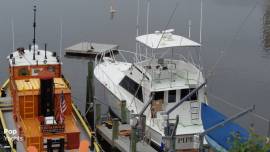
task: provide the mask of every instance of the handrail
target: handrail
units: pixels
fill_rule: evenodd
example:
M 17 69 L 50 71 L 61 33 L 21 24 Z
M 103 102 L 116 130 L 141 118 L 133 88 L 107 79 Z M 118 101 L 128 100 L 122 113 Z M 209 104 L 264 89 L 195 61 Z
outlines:
M 3 128 L 4 129 L 8 129 L 6 123 L 6 122 L 3 115 L 2 109 L 0 109 L 0 118 L 1 124 Z M 8 133 L 4 134 L 6 135 L 8 142 L 10 146 L 12 152 L 16 152 L 16 149 L 14 149 L 12 141 Z M 1 89 L 5 89 L 9 83 L 10 81 L 8 78 L 3 85 L 2 84 Z
M 136 53 L 132 51 L 122 50 L 118 50 L 118 52 L 123 59 L 127 62 L 128 62 L 128 61 L 124 55 L 121 53 L 129 53 L 135 56 L 136 56 Z M 101 61 L 104 56 L 105 58 L 105 56 L 104 52 L 100 52 L 102 53 L 97 54 L 95 58 L 95 65 L 96 65 Z M 110 57 L 116 61 L 114 54 L 115 53 L 109 53 Z M 146 59 L 150 59 L 151 58 L 144 55 L 141 55 L 142 57 Z M 98 60 L 99 59 L 101 60 Z
M 8 129 L 6 123 L 6 122 L 4 118 L 2 110 L 0 108 L 0 116 L 1 122 L 3 129 Z M 8 133 L 5 133 L 6 136 L 9 144 L 12 152 L 16 152 L 16 150 L 13 146 L 13 144 L 11 138 Z
M 71 88 L 70 82 L 63 76 L 65 75 L 62 75 L 62 77 L 62 78 L 64 82 L 67 86 L 70 90 Z

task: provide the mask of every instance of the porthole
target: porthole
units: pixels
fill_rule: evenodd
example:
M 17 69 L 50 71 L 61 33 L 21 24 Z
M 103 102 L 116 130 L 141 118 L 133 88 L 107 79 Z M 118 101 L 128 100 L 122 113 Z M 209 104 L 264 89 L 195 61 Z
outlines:
M 19 69 L 18 75 L 21 76 L 28 76 L 29 74 L 29 70 L 26 68 L 23 68 Z
M 55 67 L 53 66 L 49 66 L 48 69 L 48 71 L 53 72 L 55 72 Z

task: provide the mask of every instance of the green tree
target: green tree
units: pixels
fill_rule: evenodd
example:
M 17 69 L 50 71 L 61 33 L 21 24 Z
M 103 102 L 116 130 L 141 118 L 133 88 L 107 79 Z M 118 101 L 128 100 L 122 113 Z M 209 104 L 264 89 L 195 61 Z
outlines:
M 235 135 L 233 135 L 233 140 L 231 150 L 230 148 L 229 152 L 266 152 L 270 151 L 270 145 L 269 138 L 267 137 L 261 136 L 255 133 L 251 129 L 249 139 L 247 141 L 243 142 L 244 141 L 240 139 L 239 136 Z

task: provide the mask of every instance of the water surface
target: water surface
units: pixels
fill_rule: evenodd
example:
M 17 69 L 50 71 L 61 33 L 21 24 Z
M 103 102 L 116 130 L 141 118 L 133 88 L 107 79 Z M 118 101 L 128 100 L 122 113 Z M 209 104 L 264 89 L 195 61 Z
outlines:
M 230 116 L 240 111 L 239 110 L 223 103 L 220 99 L 214 97 L 214 95 L 226 100 L 231 103 L 240 107 L 245 108 L 255 104 L 257 113 L 267 118 L 270 118 L 269 108 L 270 104 L 270 81 L 269 77 L 270 73 L 269 33 L 270 11 L 269 1 L 259 0 L 204 0 L 203 45 L 201 53 L 205 70 L 212 75 L 208 79 L 209 102 L 219 110 Z M 15 47 L 21 47 L 22 46 L 27 47 L 32 40 L 32 7 L 35 2 L 38 6 L 37 41 L 41 48 L 46 42 L 50 50 L 58 51 L 60 47 L 60 22 L 63 22 L 63 48 L 70 46 L 81 41 L 92 41 L 104 43 L 112 43 L 120 45 L 120 49 L 131 50 L 135 50 L 136 22 L 136 12 L 137 0 L 56 0 L 37 1 L 21 0 L 1 0 L 0 11 L 0 80 L 2 83 L 7 77 L 8 66 L 5 58 L 10 52 L 12 48 L 11 25 L 11 21 L 13 18 L 15 30 Z M 200 4 L 198 0 L 157 0 L 151 1 L 150 24 L 150 31 L 163 30 L 177 2 L 179 2 L 179 6 L 168 28 L 175 28 L 177 34 L 187 36 L 188 26 L 188 21 L 192 20 L 191 36 L 195 41 L 199 41 L 199 26 Z M 87 70 L 87 60 L 80 60 L 67 58 L 63 58 L 65 76 L 71 81 L 73 94 L 79 107 L 84 109 L 85 89 L 85 82 Z M 258 132 L 262 134 L 267 134 L 268 125 L 266 122 L 251 115 L 247 115 L 239 120 L 241 124 L 247 127 L 252 123 L 255 123 L 255 127 Z M 143 1 L 141 5 L 140 33 L 146 33 L 146 10 L 146 1 Z M 112 2 L 117 12 L 112 20 L 110 17 L 109 10 Z M 102 98 L 102 87 L 97 86 L 98 97 Z M 222 58 L 214 69 L 213 67 L 222 54 Z

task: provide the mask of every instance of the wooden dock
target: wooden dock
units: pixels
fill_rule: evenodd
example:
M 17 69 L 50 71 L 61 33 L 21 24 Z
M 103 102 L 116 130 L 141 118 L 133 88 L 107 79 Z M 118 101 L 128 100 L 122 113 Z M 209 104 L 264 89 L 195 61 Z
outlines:
M 113 129 L 110 129 L 103 125 L 100 125 L 96 127 L 96 132 L 111 145 L 115 145 L 113 146 L 119 150 L 119 151 L 124 152 L 131 152 L 130 147 L 130 137 L 128 136 L 122 136 L 118 135 L 118 139 L 114 139 L 113 141 Z M 136 151 L 138 152 L 158 152 L 147 143 L 141 141 L 136 144 Z M 119 131 L 124 130 L 130 130 L 130 125 L 126 124 L 120 124 L 119 127 Z
M 102 54 L 102 53 L 106 55 L 107 54 L 119 52 L 118 51 L 119 46 L 114 44 L 95 43 L 89 42 L 81 42 L 77 44 L 76 44 L 65 49 L 65 55 L 68 56 L 88 57 L 94 57 L 98 55 L 98 54 Z

